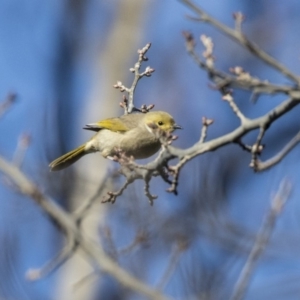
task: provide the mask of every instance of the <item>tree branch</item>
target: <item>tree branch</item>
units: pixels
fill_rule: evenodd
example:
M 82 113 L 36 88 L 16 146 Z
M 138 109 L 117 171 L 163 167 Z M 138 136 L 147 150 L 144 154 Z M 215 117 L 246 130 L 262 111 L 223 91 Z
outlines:
M 152 289 L 140 281 L 118 266 L 103 250 L 100 246 L 91 241 L 82 234 L 69 214 L 61 209 L 59 206 L 48 197 L 42 194 L 34 184 L 17 168 L 9 163 L 0 156 L 0 171 L 12 181 L 21 193 L 33 199 L 43 210 L 53 223 L 57 225 L 59 229 L 66 234 L 68 238 L 71 237 L 78 245 L 78 246 L 97 267 L 103 271 L 111 275 L 121 284 L 151 299 L 167 300 L 169 298 Z
M 208 23 L 232 39 L 237 42 L 254 55 L 259 58 L 264 62 L 269 65 L 283 74 L 288 78 L 293 81 L 299 86 L 300 82 L 300 77 L 296 75 L 287 68 L 261 49 L 254 43 L 249 40 L 243 33 L 235 28 L 233 29 L 220 22 L 205 12 L 198 6 L 195 5 L 192 1 L 188 0 L 179 0 L 197 14 L 199 18 L 198 21 Z
M 144 72 L 140 73 L 140 70 L 142 62 L 147 61 L 149 59 L 145 56 L 147 52 L 150 48 L 152 43 L 148 43 L 147 45 L 140 50 L 138 50 L 139 57 L 133 68 L 130 68 L 130 71 L 135 74 L 133 82 L 130 88 L 125 87 L 120 80 L 114 86 L 115 88 L 120 90 L 120 92 L 127 92 L 128 94 L 128 100 L 125 95 L 122 100 L 124 101 L 119 104 L 124 108 L 124 114 L 129 114 L 135 111 L 147 112 L 148 111 L 154 107 L 154 105 L 151 105 L 147 107 L 144 104 L 141 109 L 137 109 L 134 105 L 134 94 L 138 81 L 145 76 L 150 77 L 155 70 L 148 66 L 145 70 Z
M 233 300 L 243 300 L 248 286 L 254 269 L 258 261 L 266 247 L 274 230 L 275 224 L 277 219 L 288 199 L 291 191 L 291 184 L 285 180 L 282 181 L 280 185 L 279 189 L 274 197 L 271 202 L 271 206 L 270 210 L 267 214 L 259 231 L 251 251 L 235 285 L 232 295 L 230 299 Z
M 199 67 L 207 72 L 209 77 L 215 84 L 215 89 L 220 90 L 227 88 L 234 88 L 253 91 L 254 96 L 261 94 L 269 94 L 282 93 L 287 94 L 292 91 L 299 91 L 299 88 L 293 86 L 285 85 L 280 85 L 272 83 L 266 80 L 261 80 L 253 77 L 248 74 L 248 76 L 239 76 L 242 74 L 240 72 L 236 72 L 237 68 L 242 69 L 239 67 L 234 68 L 230 69 L 235 76 L 231 75 L 227 73 L 217 69 L 212 65 L 201 59 L 195 50 L 195 43 L 193 35 L 191 33 L 184 31 L 183 34 L 186 40 L 186 48 L 188 53 Z
M 298 132 L 292 140 L 287 144 L 284 147 L 281 151 L 271 158 L 263 162 L 257 159 L 255 163 L 255 165 L 256 171 L 260 171 L 259 172 L 266 170 L 280 162 L 300 141 L 300 132 Z

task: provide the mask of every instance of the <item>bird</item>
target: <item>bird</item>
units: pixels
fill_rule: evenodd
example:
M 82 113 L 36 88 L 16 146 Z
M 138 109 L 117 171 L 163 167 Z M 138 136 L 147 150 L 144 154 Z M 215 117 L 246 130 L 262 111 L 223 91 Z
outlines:
M 180 125 L 176 124 L 173 118 L 169 113 L 162 111 L 152 111 L 145 113 L 134 113 L 123 115 L 119 117 L 109 118 L 95 123 L 87 124 L 83 129 L 89 130 L 97 132 L 91 139 L 84 144 L 52 161 L 49 165 L 50 171 L 58 171 L 68 167 L 85 155 L 90 153 L 99 152 L 105 158 L 113 160 L 120 150 L 127 156 L 137 159 L 142 159 L 147 158 L 153 155 L 160 149 L 161 145 L 159 137 L 153 133 L 153 129 L 158 128 L 164 133 L 171 133 L 177 129 L 183 129 Z

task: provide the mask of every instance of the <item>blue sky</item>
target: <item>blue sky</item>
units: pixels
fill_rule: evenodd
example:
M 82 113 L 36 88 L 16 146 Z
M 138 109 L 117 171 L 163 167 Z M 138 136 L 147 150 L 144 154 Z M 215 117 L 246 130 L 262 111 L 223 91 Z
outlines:
M 81 129 L 84 124 L 96 121 L 82 116 L 88 105 L 89 94 L 95 83 L 95 74 L 101 73 L 99 87 L 105 84 L 105 70 L 99 70 L 98 56 L 110 40 L 107 34 L 116 22 L 118 1 L 81 1 L 84 11 L 70 13 L 71 1 L 1 0 L 0 8 L 0 101 L 10 92 L 17 92 L 17 102 L 0 120 L 0 154 L 8 160 L 12 159 L 20 134 L 29 133 L 33 140 L 24 159 L 23 170 L 45 191 L 49 191 L 56 201 L 68 206 L 66 195 L 52 190 L 53 174 L 48 174 L 48 163 L 57 156 L 83 142 L 90 136 Z M 153 189 L 160 196 L 154 208 L 157 214 L 168 219 L 179 217 L 190 219 L 190 208 L 200 195 L 192 195 L 198 186 L 205 187 L 209 197 L 221 197 L 220 213 L 254 233 L 258 229 L 270 203 L 271 196 L 277 189 L 283 178 L 287 177 L 293 185 L 293 192 L 284 211 L 280 217 L 270 245 L 283 250 L 263 257 L 257 268 L 246 299 L 288 299 L 296 299 L 299 292 L 297 280 L 286 291 L 283 283 L 287 278 L 300 279 L 299 254 L 291 248 L 299 246 L 299 147 L 295 148 L 279 165 L 261 174 L 255 174 L 248 167 L 251 157 L 236 146 L 232 145 L 196 159 L 186 166 L 181 175 L 178 197 L 164 193 L 166 185 L 154 180 Z M 209 82 L 204 71 L 200 70 L 186 53 L 182 36 L 182 30 L 191 30 L 197 39 L 199 54 L 203 51 L 198 37 L 203 33 L 213 37 L 217 67 L 226 71 L 230 66 L 240 65 L 259 78 L 271 80 L 278 83 L 290 83 L 287 79 L 252 57 L 249 53 L 207 25 L 188 20 L 185 15 L 194 15 L 178 1 L 149 1 L 140 25 L 139 49 L 150 41 L 152 46 L 148 54 L 149 60 L 148 64 L 156 70 L 153 77 L 141 80 L 136 93 L 136 105 L 154 103 L 157 109 L 169 110 L 184 128 L 175 144 L 184 148 L 190 146 L 199 139 L 202 116 L 213 118 L 216 122 L 209 129 L 208 138 L 213 138 L 228 132 L 238 126 L 238 120 L 218 92 L 209 88 Z M 57 274 L 33 284 L 25 281 L 23 276 L 28 268 L 41 265 L 54 254 L 61 244 L 52 225 L 30 201 L 13 192 L 4 183 L 0 188 L 0 233 L 1 245 L 10 242 L 15 251 L 11 253 L 7 268 L 14 266 L 13 279 L 5 277 L 5 272 L 1 271 L 0 296 L 16 299 L 54 299 L 53 287 L 56 283 Z M 268 52 L 296 73 L 299 69 L 299 57 L 300 42 L 298 38 L 300 4 L 297 0 L 281 1 L 266 1 L 205 0 L 196 2 L 211 14 L 233 27 L 232 12 L 241 11 L 247 16 L 244 29 L 248 36 Z M 276 153 L 299 129 L 298 107 L 271 127 L 263 141 L 267 146 L 262 158 L 266 159 Z M 230 256 L 218 246 L 213 246 L 200 235 L 195 237 L 195 243 L 182 257 L 183 262 L 195 253 L 213 269 L 219 260 L 225 260 Z M 237 91 L 235 95 L 236 102 L 248 117 L 261 115 L 282 101 L 283 97 L 262 97 L 255 105 L 249 101 L 250 93 Z M 120 219 L 124 221 L 120 210 L 125 205 L 118 202 L 109 211 L 109 224 L 115 230 L 119 245 L 126 240 Z M 228 294 L 246 257 L 242 254 L 230 268 L 224 287 Z M 184 291 L 175 283 L 180 279 L 177 271 L 165 291 L 176 297 Z M 149 272 L 150 282 L 161 271 L 157 267 Z M 105 108 L 101 104 L 105 95 L 99 93 L 99 110 L 105 115 Z M 157 250 L 157 262 L 166 259 L 166 254 Z M 120 92 L 115 91 L 115 102 L 117 107 L 121 97 Z M 136 56 L 136 51 L 128 60 L 128 70 Z M 245 138 L 250 142 L 256 137 L 254 133 Z M 144 203 L 138 209 L 148 209 L 142 195 Z M 142 191 L 142 186 L 137 184 L 133 189 Z M 5 261 L 5 255 L 1 256 L 0 261 Z

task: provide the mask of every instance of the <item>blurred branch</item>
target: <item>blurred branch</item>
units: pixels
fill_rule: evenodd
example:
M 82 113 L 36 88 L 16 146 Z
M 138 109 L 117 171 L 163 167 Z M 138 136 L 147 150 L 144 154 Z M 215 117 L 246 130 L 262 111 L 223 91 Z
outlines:
M 13 103 L 15 103 L 15 102 L 17 95 L 14 93 L 9 93 L 6 97 L 6 99 L 2 102 L 0 104 L 0 119 L 3 116 L 6 111 L 10 108 Z
M 233 29 L 220 22 L 202 10 L 199 6 L 195 5 L 192 1 L 188 0 L 179 0 L 184 4 L 190 8 L 191 10 L 197 14 L 199 19 L 194 19 L 194 20 L 203 22 L 208 23 L 241 45 L 255 56 L 259 58 L 266 63 L 293 81 L 299 86 L 300 82 L 300 77 L 291 72 L 290 70 L 280 63 L 275 59 L 261 49 L 256 44 L 251 41 L 243 34 L 241 30 L 237 28 Z M 235 20 L 240 15 L 234 14 Z M 242 26 L 237 26 L 240 28 Z
M 51 273 L 57 269 L 70 258 L 71 258 L 74 253 L 76 250 L 78 245 L 74 242 L 75 241 L 67 236 L 67 240 L 68 240 L 67 244 L 57 255 L 43 266 L 37 269 L 31 269 L 27 271 L 26 278 L 33 281 L 38 280 L 49 275 Z
M 149 233 L 143 230 L 139 230 L 141 231 L 138 231 L 134 239 L 131 243 L 124 247 L 118 250 L 118 254 L 121 255 L 125 255 L 129 253 L 135 248 L 139 245 L 142 244 L 146 244 L 149 238 Z
M 151 299 L 168 299 L 167 297 L 152 289 L 140 281 L 118 266 L 110 257 L 106 255 L 102 248 L 91 241 L 83 235 L 74 221 L 67 212 L 61 209 L 58 205 L 45 195 L 17 168 L 2 158 L 0 156 L 0 171 L 11 180 L 22 194 L 31 198 L 40 206 L 54 224 L 69 238 L 74 240 L 74 241 L 87 256 L 98 268 L 114 277 L 119 283 Z
M 26 154 L 27 150 L 31 143 L 31 135 L 24 133 L 19 138 L 16 150 L 15 151 L 13 158 L 13 162 L 15 166 L 21 168 L 22 165 Z
M 190 32 L 184 31 L 183 34 L 186 40 L 186 48 L 188 53 L 199 67 L 207 72 L 209 77 L 215 84 L 214 88 L 221 91 L 227 88 L 235 88 L 245 90 L 251 90 L 255 96 L 265 93 L 266 94 L 282 93 L 287 94 L 292 91 L 300 90 L 296 87 L 285 85 L 280 85 L 272 83 L 266 80 L 263 81 L 255 77 L 250 76 L 250 74 L 246 72 L 240 67 L 231 68 L 232 75 L 217 69 L 213 65 L 209 64 L 206 60 L 202 60 L 196 52 L 195 47 L 196 44 L 193 36 Z
M 110 176 L 108 170 L 107 173 L 99 186 L 97 190 L 92 197 L 83 202 L 82 206 L 81 206 L 72 213 L 73 217 L 78 225 L 79 226 L 80 226 L 83 219 L 87 213 L 88 211 L 99 197 L 101 196 L 110 179 L 116 177 L 116 174 L 110 174 Z
M 244 299 L 253 271 L 259 259 L 266 247 L 270 239 L 271 235 L 274 230 L 276 221 L 279 215 L 282 211 L 284 206 L 289 198 L 291 191 L 291 184 L 287 180 L 283 180 L 280 185 L 276 195 L 273 198 L 271 202 L 271 207 L 269 211 L 266 215 L 262 225 L 258 233 L 255 241 L 251 251 L 245 264 L 235 285 L 233 292 L 230 299 L 233 300 L 240 300 Z
M 157 283 L 157 287 L 159 290 L 163 290 L 169 281 L 177 266 L 182 252 L 186 250 L 188 246 L 188 242 L 186 240 L 180 239 L 182 240 L 178 240 L 170 255 L 168 264 L 167 265 L 165 271 L 162 276 L 158 284 Z

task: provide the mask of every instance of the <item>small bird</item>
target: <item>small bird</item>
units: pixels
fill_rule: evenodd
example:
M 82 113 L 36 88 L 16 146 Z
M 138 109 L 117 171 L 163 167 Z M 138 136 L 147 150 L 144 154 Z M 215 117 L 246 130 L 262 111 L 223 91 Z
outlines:
M 95 152 L 100 152 L 103 157 L 111 159 L 117 154 L 119 149 L 128 156 L 132 156 L 136 159 L 141 159 L 150 157 L 160 149 L 161 145 L 159 138 L 153 133 L 153 128 L 158 128 L 166 133 L 170 133 L 177 129 L 181 129 L 181 126 L 177 125 L 171 115 L 162 111 L 153 111 L 146 113 L 135 113 L 124 115 L 120 117 L 106 119 L 98 122 L 86 125 L 85 129 L 97 132 L 89 141 L 75 149 L 52 161 L 49 166 L 51 171 L 57 171 L 65 168 L 76 162 L 78 160 L 84 155 Z

